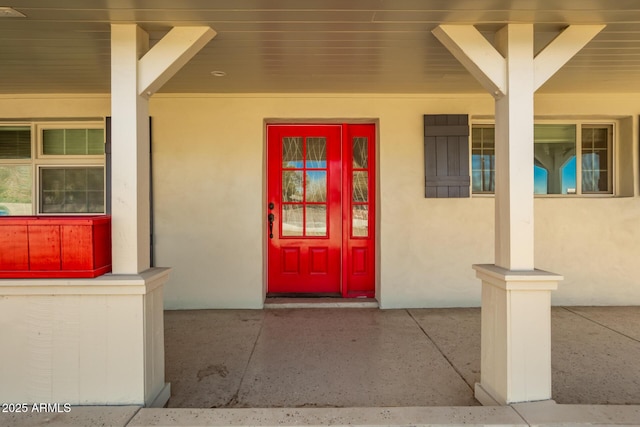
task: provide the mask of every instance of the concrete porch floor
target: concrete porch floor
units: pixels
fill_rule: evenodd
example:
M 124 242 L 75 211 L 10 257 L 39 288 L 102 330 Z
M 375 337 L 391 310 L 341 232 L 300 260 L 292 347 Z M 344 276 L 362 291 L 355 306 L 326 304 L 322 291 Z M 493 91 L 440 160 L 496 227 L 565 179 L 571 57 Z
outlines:
M 381 310 L 373 308 L 319 308 L 307 309 L 166 311 L 165 316 L 166 379 L 171 384 L 172 396 L 165 409 L 129 407 L 75 407 L 70 414 L 0 414 L 0 426 L 60 425 L 167 426 L 202 425 L 228 426 L 323 425 L 514 425 L 518 426 L 603 425 L 640 425 L 640 307 L 553 307 L 552 315 L 553 402 L 526 403 L 503 407 L 481 407 L 473 396 L 473 384 L 479 380 L 480 352 L 480 310 L 476 308 Z
M 479 406 L 473 395 L 474 384 L 480 380 L 480 310 L 476 308 L 387 310 L 372 309 L 316 308 L 308 309 L 165 311 L 166 381 L 171 383 L 172 395 L 167 407 L 180 408 L 311 408 L 444 406 Z M 552 311 L 552 351 L 553 399 L 560 404 L 607 404 L 640 405 L 640 307 L 554 307 Z

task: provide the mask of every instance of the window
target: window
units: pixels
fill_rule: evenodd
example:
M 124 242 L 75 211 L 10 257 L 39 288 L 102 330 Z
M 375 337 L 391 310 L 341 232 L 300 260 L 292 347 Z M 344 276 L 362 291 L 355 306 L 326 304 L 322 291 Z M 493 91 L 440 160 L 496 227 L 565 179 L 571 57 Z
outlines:
M 582 190 L 583 193 L 612 193 L 612 135 L 613 131 L 612 126 L 604 126 L 587 125 L 582 127 L 581 144 L 582 153 L 581 158 L 582 162 L 581 166 Z
M 105 213 L 104 124 L 99 122 L 53 123 L 35 122 L 16 124 L 0 124 L 0 215 L 66 214 Z
M 104 213 L 104 167 L 40 167 L 40 213 Z
M 493 125 L 488 125 L 484 126 L 474 126 L 472 130 L 472 190 L 474 194 L 479 193 L 493 193 L 495 190 L 495 152 L 494 148 L 495 132 Z
M 564 195 L 579 194 L 613 194 L 612 166 L 613 124 L 565 123 L 535 123 L 534 128 L 534 194 Z M 474 194 L 493 193 L 495 189 L 495 134 L 493 124 L 479 124 L 472 127 L 472 190 Z
M 31 127 L 27 125 L 6 125 L 0 127 L 0 215 L 32 215 L 32 176 Z
M 42 155 L 100 155 L 104 154 L 104 133 L 102 129 L 52 129 L 44 128 L 42 131 Z

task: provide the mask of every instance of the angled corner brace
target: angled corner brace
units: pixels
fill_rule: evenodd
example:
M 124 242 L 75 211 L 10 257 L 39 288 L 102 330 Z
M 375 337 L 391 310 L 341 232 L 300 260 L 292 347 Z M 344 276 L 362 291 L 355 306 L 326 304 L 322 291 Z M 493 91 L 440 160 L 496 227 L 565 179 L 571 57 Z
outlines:
M 207 26 L 196 26 L 192 27 L 174 27 L 138 61 L 138 94 L 148 96 L 160 89 L 163 85 L 216 35 L 215 31 Z
M 506 60 L 484 37 L 473 25 L 439 25 L 432 32 L 437 39 L 451 52 L 480 83 L 489 93 L 496 97 L 506 95 Z
M 572 25 L 566 28 L 543 49 L 534 59 L 534 92 L 538 89 L 565 64 L 603 29 L 606 25 Z
M 489 93 L 498 98 L 507 93 L 507 61 L 482 35 L 474 26 L 468 25 L 440 25 L 432 31 L 434 35 L 465 67 L 481 84 Z M 606 26 L 604 25 L 571 25 L 566 28 L 539 53 L 534 59 L 534 92 L 538 89 Z

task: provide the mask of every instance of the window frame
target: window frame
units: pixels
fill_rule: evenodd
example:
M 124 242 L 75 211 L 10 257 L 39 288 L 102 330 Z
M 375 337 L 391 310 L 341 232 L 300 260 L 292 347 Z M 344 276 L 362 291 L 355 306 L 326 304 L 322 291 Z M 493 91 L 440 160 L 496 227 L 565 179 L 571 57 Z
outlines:
M 43 153 L 43 131 L 47 129 L 99 129 L 103 131 L 103 135 L 106 141 L 106 124 L 104 120 L 89 120 L 61 121 L 0 121 L 0 127 L 30 127 L 31 159 L 0 159 L 0 166 L 27 165 L 31 170 L 31 215 L 45 216 L 94 215 L 105 214 L 107 207 L 106 154 L 96 155 L 48 155 Z M 104 176 L 103 185 L 103 193 L 105 198 L 103 202 L 104 208 L 102 212 L 95 213 L 87 212 L 71 212 L 49 213 L 42 212 L 41 193 L 41 168 L 65 168 L 102 167 Z
M 587 196 L 611 196 L 616 194 L 615 187 L 616 189 L 615 180 L 616 175 L 614 170 L 616 167 L 616 126 L 615 122 L 601 123 L 595 123 L 589 121 L 581 124 L 579 131 L 579 144 L 576 140 L 577 150 L 576 156 L 580 155 L 580 173 L 578 176 L 577 185 L 580 189 L 580 195 Z M 590 191 L 586 193 L 583 192 L 582 179 L 583 179 L 582 160 L 583 153 L 582 133 L 583 129 L 598 129 L 600 128 L 607 128 L 607 164 L 607 175 L 608 189 L 605 191 Z M 578 134 L 576 138 L 578 141 Z
M 545 198 L 572 198 L 615 197 L 617 189 L 617 160 L 619 124 L 617 120 L 609 119 L 536 119 L 533 125 L 543 124 L 570 125 L 574 125 L 576 129 L 576 193 L 564 194 L 534 194 L 534 197 Z M 608 186 L 608 191 L 583 192 L 582 185 L 582 134 L 583 128 L 606 128 L 608 129 L 608 138 L 607 142 L 608 158 L 607 172 Z M 478 126 L 482 127 L 493 126 L 495 129 L 495 121 L 490 119 L 472 119 L 470 124 L 471 128 L 469 139 L 469 159 L 471 180 L 470 189 L 472 197 L 494 197 L 496 193 L 487 191 L 479 192 L 473 192 L 473 129 Z M 534 159 L 532 159 L 532 167 L 534 167 Z
M 470 124 L 470 130 L 469 134 L 470 142 L 470 148 L 469 152 L 470 158 L 469 162 L 470 184 L 470 194 L 477 196 L 493 196 L 495 193 L 495 125 L 493 121 L 489 122 L 490 121 L 476 122 L 475 121 Z M 494 191 L 474 191 L 474 176 L 473 159 L 474 151 L 473 142 L 474 130 L 476 127 L 485 128 L 494 128 L 494 146 L 493 150 L 494 154 L 494 162 L 493 166 L 494 176 Z M 484 145 L 482 149 L 484 152 Z M 482 175 L 482 169 L 481 172 Z
M 0 128 L 9 127 L 24 127 L 30 129 L 30 158 L 0 159 L 0 166 L 28 166 L 30 170 L 31 180 L 30 193 L 31 191 L 30 203 L 31 205 L 30 214 L 33 215 L 35 211 L 34 211 L 36 195 L 36 179 L 34 176 L 34 164 L 36 155 L 35 146 L 35 126 L 33 122 L 19 121 L 2 121 L 0 124 Z
M 103 135 L 104 137 L 105 127 L 104 122 L 41 122 L 35 124 L 37 135 L 37 148 L 36 157 L 43 160 L 46 159 L 66 160 L 83 159 L 103 159 L 105 155 L 83 154 L 44 154 L 44 131 L 49 130 L 67 130 L 90 129 L 98 129 L 103 130 Z

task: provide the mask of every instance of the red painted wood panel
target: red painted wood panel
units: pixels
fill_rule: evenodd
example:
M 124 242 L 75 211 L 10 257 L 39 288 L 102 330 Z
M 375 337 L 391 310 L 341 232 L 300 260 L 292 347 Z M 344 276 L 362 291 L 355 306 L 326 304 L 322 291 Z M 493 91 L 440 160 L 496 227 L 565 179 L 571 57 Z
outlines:
M 287 274 L 300 274 L 300 248 L 283 248 L 281 252 L 282 260 L 282 265 L 281 272 Z
M 92 227 L 89 225 L 82 225 L 70 224 L 70 225 L 60 225 L 62 242 L 61 243 L 61 266 L 63 270 L 81 270 L 93 265 L 93 242 Z
M 28 232 L 26 224 L 8 224 L 0 229 L 0 271 L 7 271 L 11 270 L 20 271 L 25 271 L 29 269 L 29 255 Z
M 329 263 L 329 252 L 328 248 L 324 247 L 318 248 L 309 248 L 309 270 L 310 274 L 329 274 L 330 270 Z
M 93 261 L 98 270 L 104 270 L 102 274 L 111 270 L 112 243 L 111 236 L 111 222 L 110 219 L 106 221 L 93 222 L 93 253 L 94 257 Z
M 362 248 L 358 247 L 352 249 L 351 263 L 352 265 L 352 275 L 358 275 L 367 274 L 368 271 L 367 266 L 368 250 L 366 247 Z
M 0 217 L 0 278 L 34 278 L 95 277 L 111 271 L 111 220 L 109 216 L 19 217 Z
M 30 270 L 35 271 L 41 270 L 48 271 L 57 271 L 61 269 L 61 250 L 60 229 L 60 225 L 28 225 L 29 243 L 29 248 Z

